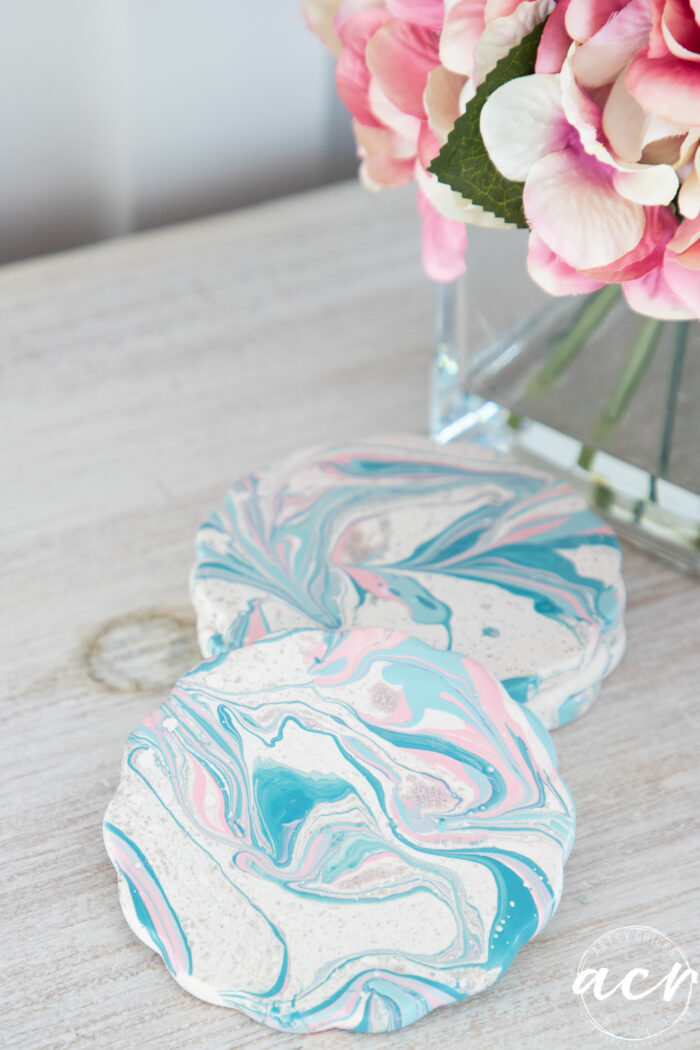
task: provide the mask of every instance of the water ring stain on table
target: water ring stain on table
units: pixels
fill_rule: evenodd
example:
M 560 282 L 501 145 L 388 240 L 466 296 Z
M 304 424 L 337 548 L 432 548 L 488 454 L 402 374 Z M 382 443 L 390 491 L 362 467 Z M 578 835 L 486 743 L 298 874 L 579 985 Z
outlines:
M 105 623 L 86 646 L 83 657 L 84 666 L 90 678 L 111 690 L 127 692 L 140 691 L 146 692 L 169 687 L 185 671 L 200 660 L 193 620 L 163 612 L 153 611 L 133 614 Z

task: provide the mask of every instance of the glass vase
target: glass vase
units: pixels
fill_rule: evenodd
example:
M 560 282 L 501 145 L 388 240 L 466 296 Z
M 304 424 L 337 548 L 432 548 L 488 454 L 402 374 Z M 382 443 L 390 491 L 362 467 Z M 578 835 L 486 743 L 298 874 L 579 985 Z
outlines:
M 437 308 L 431 399 L 431 433 L 440 444 L 465 436 L 518 454 L 565 477 L 625 536 L 692 572 L 700 572 L 700 412 L 700 325 L 696 322 L 660 322 L 631 312 L 617 285 L 586 296 L 549 298 L 526 274 L 526 232 L 470 229 L 467 276 L 452 284 L 436 286 Z

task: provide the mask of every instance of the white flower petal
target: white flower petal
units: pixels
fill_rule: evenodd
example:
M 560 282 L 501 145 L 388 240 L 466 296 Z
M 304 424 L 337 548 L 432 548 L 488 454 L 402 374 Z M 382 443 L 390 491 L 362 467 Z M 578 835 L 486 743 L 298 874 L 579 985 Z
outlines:
M 684 182 L 680 190 L 678 202 L 681 213 L 688 218 L 697 218 L 700 213 L 700 178 L 695 170 L 693 171 Z
M 437 66 L 428 76 L 424 98 L 424 103 L 430 126 L 437 136 L 444 142 L 452 129 L 457 118 L 463 111 L 460 101 L 460 95 L 463 84 L 463 77 L 450 71 L 443 66 Z
M 564 144 L 562 133 L 566 125 L 562 109 L 559 77 L 555 74 L 536 74 L 509 81 L 500 87 L 487 99 L 481 112 L 480 129 L 484 143 L 494 164 L 507 179 L 524 182 L 534 163 L 546 154 L 561 149 Z
M 679 181 L 676 172 L 670 165 L 663 164 L 640 166 L 635 170 L 630 171 L 626 170 L 617 171 L 613 176 L 613 183 L 617 192 L 628 200 L 649 206 L 658 205 L 667 205 L 672 201 L 678 191 Z
M 700 128 L 691 128 L 685 137 L 680 148 L 678 159 L 675 166 L 678 169 L 687 164 L 694 164 L 697 171 L 700 158 L 700 151 L 698 151 L 698 142 L 700 142 Z
M 603 129 L 613 149 L 621 160 L 629 162 L 639 161 L 644 143 L 644 137 L 649 117 L 628 90 L 625 83 L 625 75 L 624 70 L 617 78 L 611 90 L 603 111 Z

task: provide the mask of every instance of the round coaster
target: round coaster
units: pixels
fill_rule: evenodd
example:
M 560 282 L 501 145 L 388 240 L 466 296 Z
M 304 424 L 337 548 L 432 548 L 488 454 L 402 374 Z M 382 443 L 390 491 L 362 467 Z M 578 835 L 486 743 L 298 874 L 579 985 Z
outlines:
M 561 896 L 563 865 L 574 839 L 574 803 L 556 771 L 551 741 L 538 720 L 512 701 L 489 671 L 471 659 L 435 649 L 400 632 L 367 628 L 340 632 L 297 630 L 276 635 L 204 663 L 181 679 L 168 700 L 138 726 L 128 739 L 119 788 L 107 811 L 104 828 L 106 847 L 118 873 L 122 908 L 133 931 L 161 956 L 177 982 L 202 999 L 234 1008 L 277 1029 L 309 1032 L 334 1027 L 364 1031 L 387 1031 L 407 1025 L 436 1007 L 467 998 L 493 984 L 510 964 L 519 948 L 545 926 Z
M 483 662 L 501 680 L 512 697 L 535 711 L 549 729 L 581 716 L 598 694 L 602 678 L 618 664 L 624 650 L 624 595 L 619 544 L 613 532 L 565 482 L 484 447 L 464 442 L 446 449 L 424 440 L 403 436 L 340 448 L 302 452 L 270 469 L 237 482 L 227 494 L 222 509 L 211 516 L 198 531 L 192 589 L 201 649 L 206 656 L 248 643 L 270 632 L 304 626 L 335 628 L 378 625 L 403 630 L 439 648 L 453 648 Z

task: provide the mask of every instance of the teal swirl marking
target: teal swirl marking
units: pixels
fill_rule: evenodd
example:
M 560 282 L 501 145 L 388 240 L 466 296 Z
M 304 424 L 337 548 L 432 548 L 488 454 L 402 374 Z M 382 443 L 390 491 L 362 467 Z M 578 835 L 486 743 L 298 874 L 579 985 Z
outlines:
M 404 629 L 436 646 L 467 652 L 493 669 L 517 701 L 532 707 L 550 729 L 581 714 L 597 692 L 600 681 L 619 661 L 624 647 L 624 592 L 620 572 L 620 547 L 612 530 L 564 482 L 482 448 L 465 445 L 450 453 L 413 438 L 408 445 L 390 442 L 301 454 L 281 466 L 238 482 L 198 532 L 192 586 L 200 643 L 205 656 L 247 644 L 273 631 L 306 626 L 337 628 L 372 625 Z
M 318 802 L 334 802 L 342 798 L 351 791 L 350 785 L 337 777 L 305 776 L 296 771 L 272 764 L 262 764 L 253 775 L 253 799 L 265 831 L 271 854 L 277 864 L 282 865 L 289 862 L 298 828 Z
M 367 628 L 338 632 L 310 629 L 286 631 L 209 660 L 183 677 L 166 702 L 131 732 L 120 787 L 106 814 L 105 843 L 135 906 L 124 910 L 137 933 L 161 954 L 177 980 L 196 995 L 241 1011 L 277 1029 L 309 1032 L 335 1027 L 364 1031 L 386 1031 L 409 1024 L 436 1007 L 464 999 L 490 986 L 509 967 L 519 949 L 547 923 L 561 896 L 563 867 L 574 837 L 574 804 L 558 774 L 548 734 L 534 716 L 510 700 L 498 681 L 478 663 L 453 652 L 438 650 L 400 632 Z M 124 861 L 124 843 L 139 866 Z M 147 881 L 132 891 L 134 872 Z
M 156 875 L 140 848 L 122 830 L 105 820 L 104 829 L 105 842 L 111 858 L 129 891 L 131 902 L 137 921 L 145 932 L 148 940 L 161 955 L 171 973 L 192 974 L 192 955 L 181 924 Z

